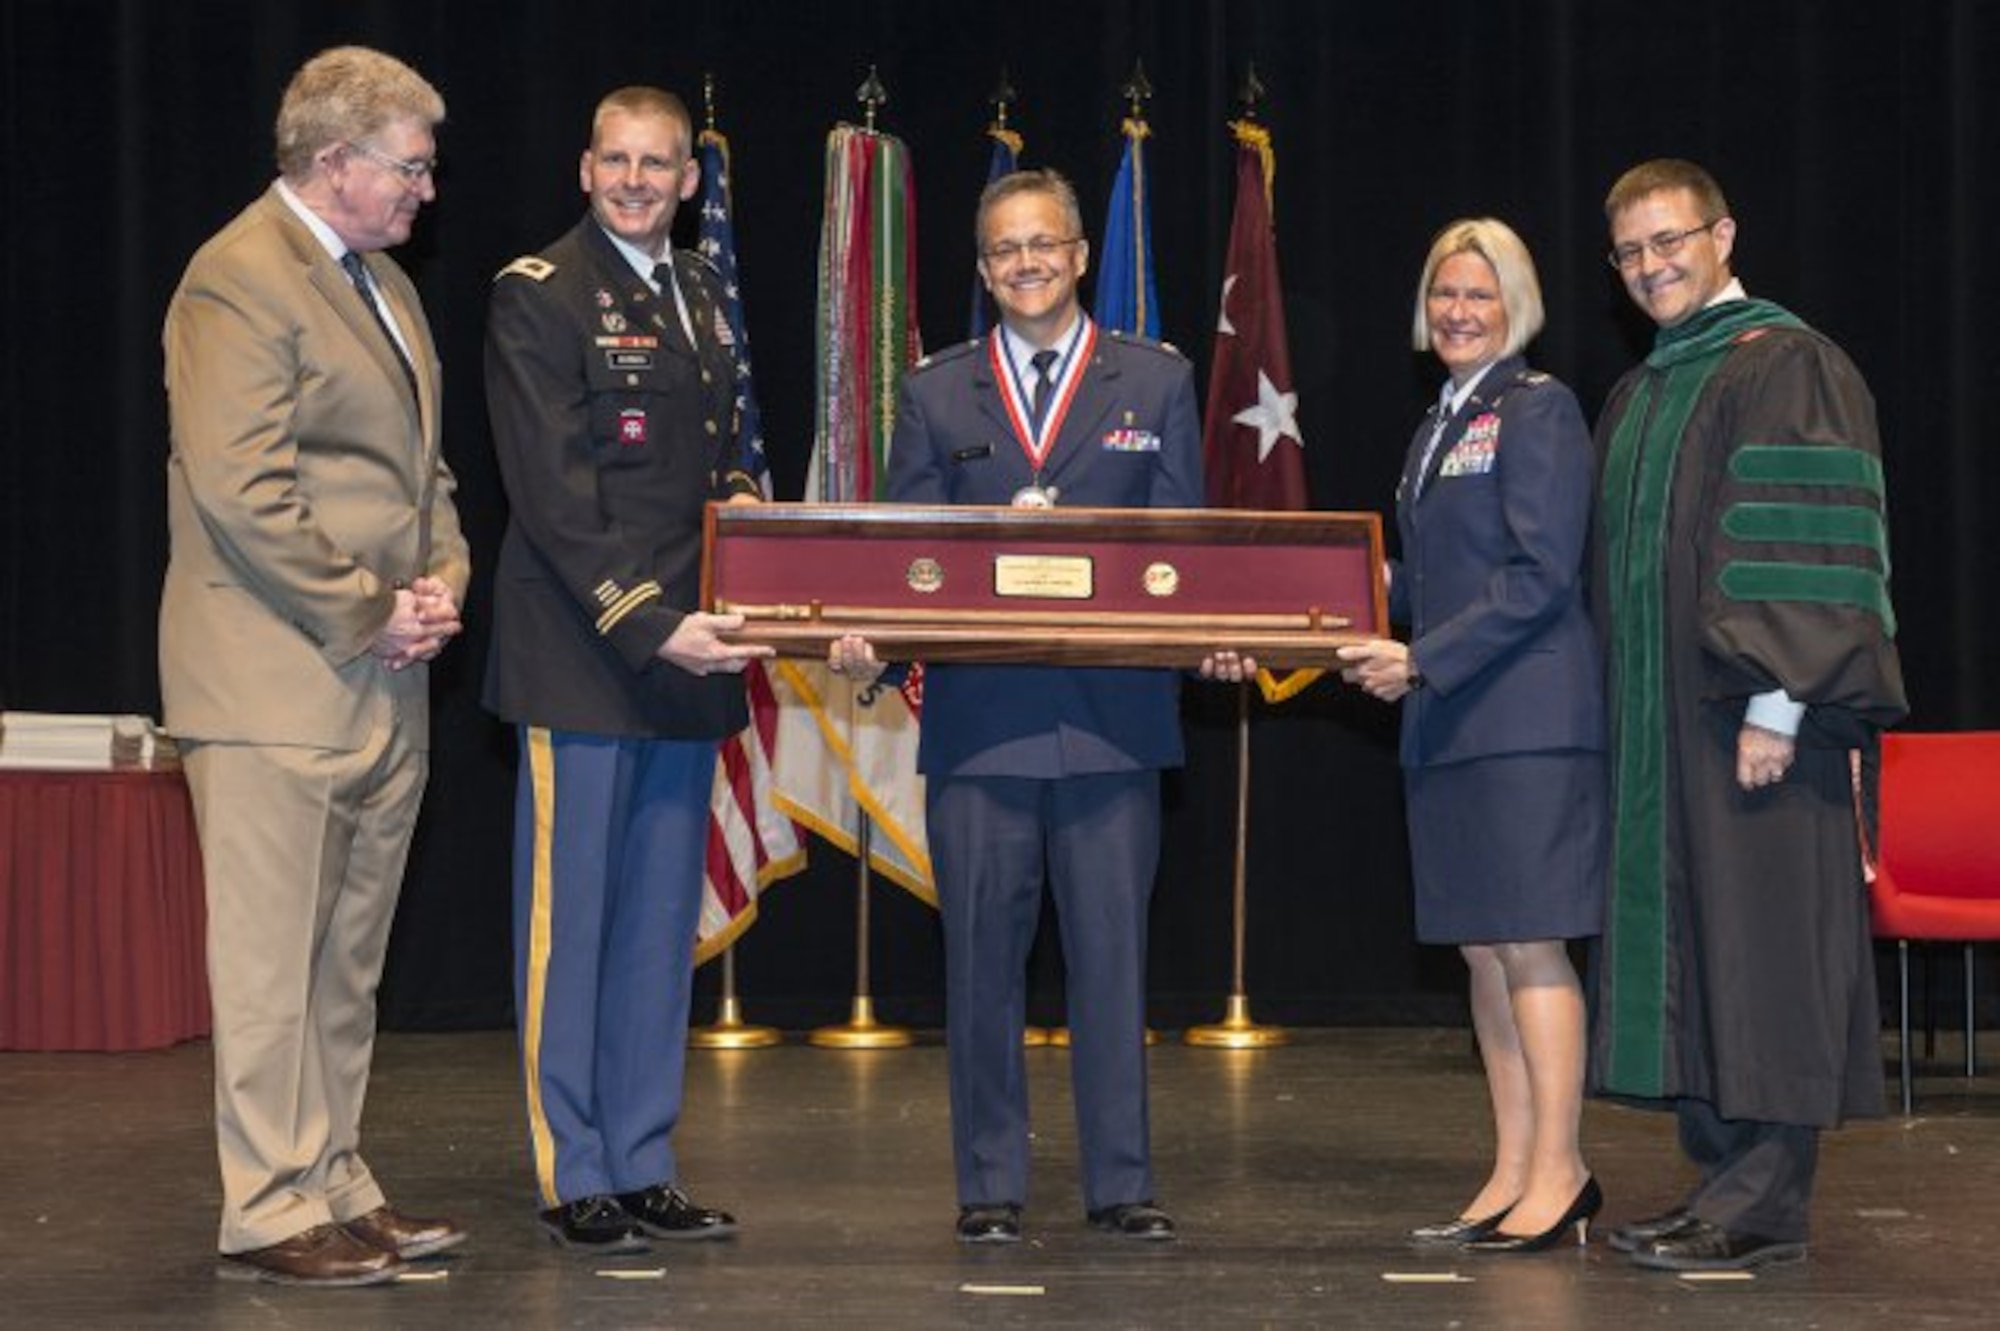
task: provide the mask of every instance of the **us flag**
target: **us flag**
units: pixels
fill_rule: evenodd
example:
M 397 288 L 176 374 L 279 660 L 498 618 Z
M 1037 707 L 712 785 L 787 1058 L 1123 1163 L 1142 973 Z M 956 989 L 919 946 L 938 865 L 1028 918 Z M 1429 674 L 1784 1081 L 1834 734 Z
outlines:
M 770 882 L 803 869 L 805 857 L 796 826 L 772 801 L 772 773 L 780 708 L 764 665 L 754 662 L 743 672 L 751 721 L 744 731 L 721 742 L 708 826 L 703 899 L 697 938 L 697 961 L 705 961 L 729 946 L 754 921 L 757 893 Z M 772 491 L 753 380 L 750 345 L 741 303 L 732 219 L 729 143 L 724 135 L 710 127 L 699 136 L 698 151 L 702 179 L 698 249 L 720 274 L 725 296 L 723 314 L 730 326 L 735 352 L 735 409 L 739 424 L 737 468 L 756 478 L 767 500 Z

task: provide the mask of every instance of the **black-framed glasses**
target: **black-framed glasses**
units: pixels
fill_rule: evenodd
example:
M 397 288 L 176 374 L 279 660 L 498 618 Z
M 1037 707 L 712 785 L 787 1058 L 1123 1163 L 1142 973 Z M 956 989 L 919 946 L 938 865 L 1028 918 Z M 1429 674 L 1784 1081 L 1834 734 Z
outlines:
M 360 141 L 350 141 L 348 146 L 377 165 L 398 175 L 406 185 L 414 186 L 427 177 L 433 176 L 439 164 L 437 158 L 398 158 Z
M 1668 260 L 1676 256 L 1690 238 L 1713 229 L 1722 219 L 1718 218 L 1693 228 L 1658 233 L 1642 242 L 1634 242 L 1616 246 L 1605 257 L 1612 268 L 1623 271 L 1637 266 L 1645 252 L 1650 251 L 1657 259 Z
M 1017 261 L 1025 255 L 1030 255 L 1039 260 L 1049 259 L 1059 251 L 1080 243 L 1081 237 L 1060 238 L 1047 236 L 1035 236 L 1024 242 L 1014 241 L 999 242 L 980 251 L 981 257 L 992 265 L 1003 266 Z

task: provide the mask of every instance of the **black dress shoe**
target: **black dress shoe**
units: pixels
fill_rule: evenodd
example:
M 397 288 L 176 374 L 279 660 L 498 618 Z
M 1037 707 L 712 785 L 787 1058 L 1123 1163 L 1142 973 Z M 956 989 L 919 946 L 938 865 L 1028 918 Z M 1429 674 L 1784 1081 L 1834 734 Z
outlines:
M 1176 1228 L 1170 1216 L 1151 1201 L 1118 1204 L 1089 1212 L 1087 1218 L 1091 1228 L 1138 1240 L 1169 1241 L 1176 1239 Z
M 338 1225 L 324 1223 L 280 1242 L 259 1249 L 222 1255 L 216 1272 L 222 1278 L 295 1286 L 331 1288 L 372 1285 L 395 1280 L 406 1267 L 398 1255 L 363 1242 Z
M 1646 1244 L 1675 1232 L 1694 1221 L 1691 1215 L 1683 1206 L 1658 1215 L 1635 1220 L 1613 1228 L 1610 1232 L 1607 1240 L 1609 1248 L 1622 1253 L 1629 1253 Z
M 1461 1251 L 1483 1254 L 1528 1254 L 1546 1251 L 1564 1239 L 1573 1226 L 1580 1246 L 1586 1243 L 1589 1222 L 1603 1207 L 1603 1194 L 1593 1175 L 1587 1178 L 1575 1199 L 1551 1227 L 1537 1234 L 1514 1234 L 1498 1227 L 1488 1235 L 1461 1243 Z
M 676 1241 L 718 1239 L 733 1236 L 737 1227 L 733 1215 L 697 1205 L 675 1186 L 662 1184 L 638 1192 L 618 1194 L 617 1202 L 645 1234 L 657 1238 Z
M 1741 1271 L 1765 1265 L 1804 1260 L 1808 1251 L 1803 1241 L 1775 1239 L 1751 1234 L 1733 1234 L 1709 1222 L 1691 1218 L 1687 1225 L 1635 1248 L 1629 1260 L 1640 1267 L 1682 1272 Z
M 406 1215 L 385 1204 L 357 1218 L 343 1222 L 343 1226 L 352 1236 L 371 1246 L 396 1255 L 406 1261 L 432 1256 L 457 1246 L 467 1238 L 466 1232 L 448 1219 L 425 1219 Z
M 594 1195 L 562 1204 L 539 1213 L 539 1220 L 553 1241 L 566 1248 L 609 1254 L 645 1252 L 649 1246 L 637 1220 L 627 1213 L 615 1198 L 607 1195 Z
M 1510 1206 L 1483 1218 L 1457 1217 L 1450 1220 L 1416 1227 L 1408 1233 L 1413 1241 L 1423 1244 L 1442 1244 L 1453 1245 L 1484 1237 L 1494 1232 L 1513 1208 Z
M 971 1244 L 1013 1244 L 1021 1241 L 1020 1207 L 1017 1203 L 961 1206 L 956 1226 L 956 1236 L 959 1242 Z

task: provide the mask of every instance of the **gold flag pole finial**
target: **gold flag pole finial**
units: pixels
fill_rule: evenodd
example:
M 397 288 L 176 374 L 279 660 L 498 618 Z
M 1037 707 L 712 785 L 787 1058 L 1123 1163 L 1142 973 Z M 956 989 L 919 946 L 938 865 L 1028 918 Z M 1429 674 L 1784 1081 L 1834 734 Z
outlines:
M 1010 105 L 1017 97 L 1017 92 L 1010 81 L 1005 65 L 1000 69 L 999 80 L 988 100 L 995 109 L 995 117 L 990 129 L 997 132 L 1008 129 L 1008 117 Z
M 1144 118 L 1144 103 L 1153 97 L 1154 90 L 1143 70 L 1143 59 L 1135 59 L 1134 69 L 1131 76 L 1121 89 L 1121 93 L 1128 101 L 1131 117 L 1135 122 Z
M 1246 62 L 1246 70 L 1244 80 L 1239 86 L 1237 97 L 1242 106 L 1242 119 L 1253 122 L 1257 119 L 1257 104 L 1264 98 L 1266 90 L 1256 73 L 1254 61 Z
M 865 130 L 875 132 L 878 110 L 889 100 L 886 88 L 879 77 L 876 66 L 871 64 L 867 77 L 856 91 L 856 99 L 863 105 L 865 113 Z

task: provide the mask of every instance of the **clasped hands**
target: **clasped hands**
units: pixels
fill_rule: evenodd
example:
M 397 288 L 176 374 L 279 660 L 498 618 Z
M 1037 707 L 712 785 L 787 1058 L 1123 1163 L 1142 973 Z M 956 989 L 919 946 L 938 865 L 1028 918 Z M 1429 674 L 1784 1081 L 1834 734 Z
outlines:
M 395 605 L 390 618 L 371 645 L 370 651 L 389 671 L 396 672 L 437 657 L 451 638 L 462 632 L 463 626 L 455 596 L 448 584 L 428 574 L 394 590 Z

